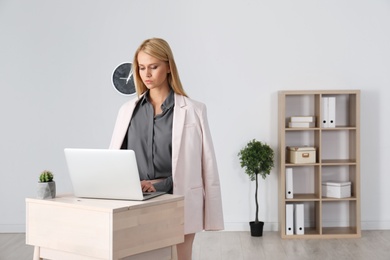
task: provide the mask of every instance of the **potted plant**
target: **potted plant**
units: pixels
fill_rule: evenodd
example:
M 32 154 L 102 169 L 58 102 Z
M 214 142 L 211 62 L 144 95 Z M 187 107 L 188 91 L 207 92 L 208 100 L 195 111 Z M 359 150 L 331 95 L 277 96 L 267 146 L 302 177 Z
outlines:
M 241 166 L 241 167 L 245 169 L 245 172 L 249 177 L 251 181 L 256 181 L 255 200 L 256 206 L 256 210 L 255 221 L 250 221 L 251 235 L 254 236 L 262 236 L 264 222 L 258 220 L 258 216 L 259 208 L 257 195 L 258 193 L 258 175 L 260 174 L 263 179 L 264 179 L 270 174 L 271 170 L 274 166 L 274 151 L 265 143 L 253 139 L 247 143 L 247 144 L 238 154 Z
M 56 186 L 54 181 L 53 180 L 54 176 L 53 176 L 52 172 L 45 170 L 40 174 L 39 179 L 37 191 L 37 198 L 42 199 L 55 198 L 56 194 Z

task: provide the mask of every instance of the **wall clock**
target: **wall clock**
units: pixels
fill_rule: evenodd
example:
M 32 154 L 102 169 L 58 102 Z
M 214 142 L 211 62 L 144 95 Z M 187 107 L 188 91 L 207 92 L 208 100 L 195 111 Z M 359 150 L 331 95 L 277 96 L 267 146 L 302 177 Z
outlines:
M 127 95 L 131 95 L 135 93 L 136 91 L 133 76 L 132 67 L 132 63 L 128 62 L 126 62 L 117 66 L 114 70 L 112 74 L 112 83 L 115 89 L 122 94 Z

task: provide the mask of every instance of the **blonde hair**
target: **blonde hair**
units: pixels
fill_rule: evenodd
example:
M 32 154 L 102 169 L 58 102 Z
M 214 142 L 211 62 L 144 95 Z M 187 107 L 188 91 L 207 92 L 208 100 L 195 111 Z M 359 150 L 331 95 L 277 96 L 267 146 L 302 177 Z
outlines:
M 139 95 L 143 94 L 147 89 L 140 76 L 139 72 L 138 55 L 140 51 L 142 51 L 149 55 L 160 60 L 168 63 L 171 72 L 167 76 L 168 83 L 175 93 L 185 96 L 187 96 L 182 86 L 174 59 L 173 54 L 169 45 L 166 41 L 160 38 L 152 38 L 144 41 L 138 48 L 135 53 L 133 61 L 133 76 L 138 96 Z

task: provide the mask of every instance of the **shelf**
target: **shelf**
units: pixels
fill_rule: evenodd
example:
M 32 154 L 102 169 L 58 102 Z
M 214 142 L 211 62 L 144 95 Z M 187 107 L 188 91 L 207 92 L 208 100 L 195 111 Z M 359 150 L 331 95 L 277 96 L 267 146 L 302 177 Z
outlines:
M 285 239 L 340 239 L 359 238 L 361 237 L 361 233 L 356 230 L 356 228 L 352 227 L 347 227 L 341 228 L 335 227 L 337 228 L 324 228 L 321 233 L 317 230 L 312 228 L 305 228 L 305 234 L 303 235 L 283 235 L 282 238 Z
M 322 234 L 327 235 L 325 234 L 331 235 L 329 234 L 342 235 L 353 235 L 357 234 L 357 232 L 356 227 L 327 227 L 322 229 Z
M 288 167 L 296 167 L 311 166 L 318 166 L 321 164 L 317 163 L 305 163 L 301 164 L 293 163 L 285 162 L 285 166 Z
M 299 90 L 295 91 L 279 91 L 279 135 L 280 175 L 279 208 L 281 237 L 290 239 L 299 238 L 356 238 L 361 236 L 360 217 L 360 90 Z M 286 208 L 287 204 L 304 204 L 304 221 L 305 235 L 286 235 Z M 316 148 L 315 163 L 306 163 L 294 164 L 287 161 L 288 152 L 286 148 L 290 146 L 302 147 L 307 146 Z M 327 181 L 340 182 L 351 182 L 351 197 L 345 198 L 338 198 L 322 197 L 322 183 Z M 316 118 L 315 127 L 305 128 L 307 127 L 293 128 L 288 127 L 291 117 L 308 116 Z M 325 104 L 326 100 L 335 100 L 335 108 L 328 111 L 335 111 L 332 118 L 334 127 L 323 127 L 323 118 L 327 117 L 324 109 L 328 109 Z M 290 189 L 293 193 L 293 198 L 286 199 L 286 168 L 292 168 L 292 182 L 289 176 Z M 323 98 L 335 97 L 330 99 Z
M 326 160 L 322 160 L 321 163 L 306 163 L 300 164 L 285 162 L 285 166 L 288 167 L 294 167 L 313 166 L 321 166 L 319 165 L 326 166 L 347 165 L 356 165 L 356 160 L 348 159 L 328 159 Z
M 337 126 L 334 128 L 319 128 L 323 131 L 333 131 L 348 130 L 356 130 L 356 127 L 344 126 Z
M 352 196 L 353 197 L 342 198 L 338 198 L 322 197 L 321 199 L 322 201 L 327 202 L 327 201 L 330 202 L 345 201 L 356 201 L 357 199 L 356 197 Z
M 320 128 L 301 128 L 295 127 L 297 128 L 293 127 L 295 128 L 285 128 L 285 131 L 313 131 L 320 130 Z
M 350 130 L 356 130 L 356 127 L 350 126 L 337 126 L 333 128 L 323 128 L 317 127 L 305 128 L 299 127 L 289 128 L 285 128 L 285 131 L 320 131 L 318 130 L 325 131 L 333 131 Z
M 285 199 L 287 203 L 288 202 L 298 202 L 303 201 L 301 202 L 308 201 L 319 201 L 320 199 L 318 195 L 314 194 L 294 194 L 294 198 L 292 199 Z
M 357 164 L 356 160 L 348 159 L 334 159 L 332 160 L 328 159 L 326 160 L 322 160 L 321 164 L 324 166 L 328 166 L 345 165 L 355 165 Z
M 305 238 L 303 239 L 312 238 L 319 238 L 320 236 L 320 231 L 319 229 L 308 227 L 310 228 L 305 228 L 304 231 L 305 234 L 303 235 L 285 235 L 281 237 L 283 238 Z

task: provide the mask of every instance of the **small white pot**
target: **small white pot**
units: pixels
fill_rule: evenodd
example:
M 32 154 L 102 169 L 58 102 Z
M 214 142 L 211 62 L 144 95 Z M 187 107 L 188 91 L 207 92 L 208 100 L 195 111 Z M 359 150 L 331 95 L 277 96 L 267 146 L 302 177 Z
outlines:
M 55 198 L 56 194 L 56 185 L 54 181 L 50 181 L 52 182 L 38 182 L 37 191 L 37 198 L 40 199 L 50 199 Z

